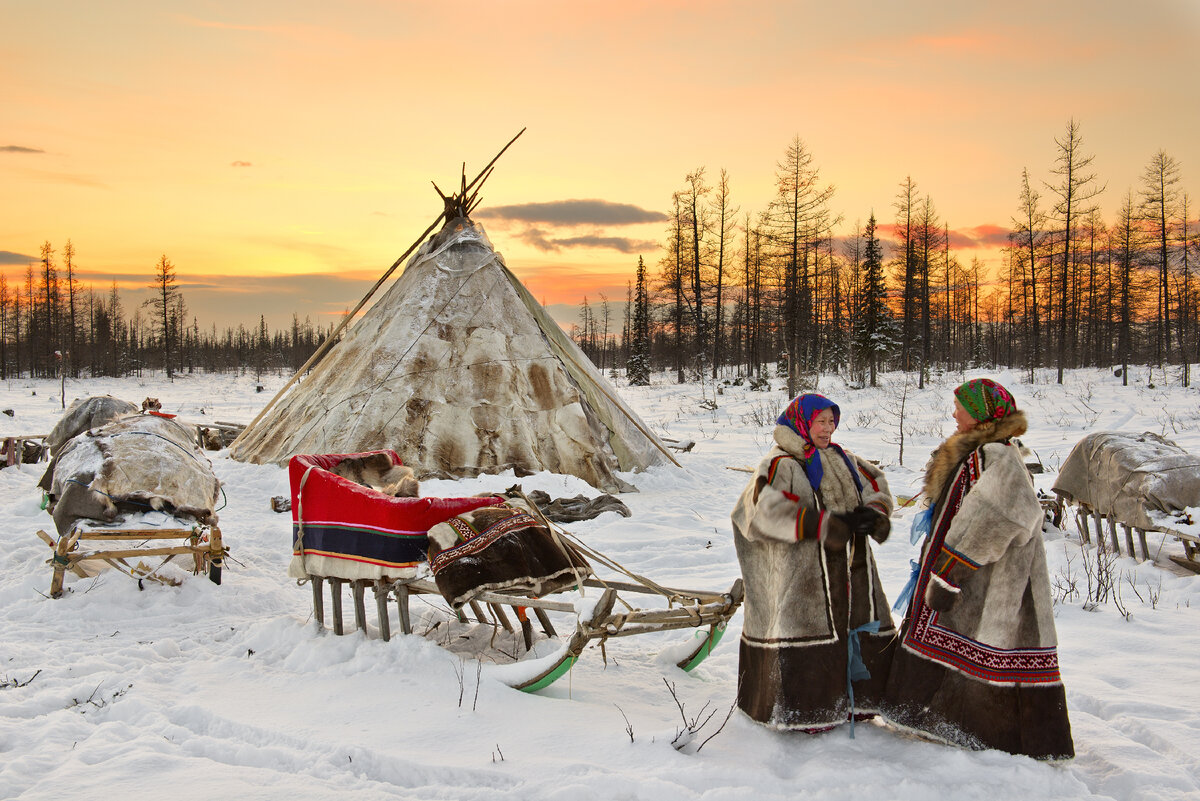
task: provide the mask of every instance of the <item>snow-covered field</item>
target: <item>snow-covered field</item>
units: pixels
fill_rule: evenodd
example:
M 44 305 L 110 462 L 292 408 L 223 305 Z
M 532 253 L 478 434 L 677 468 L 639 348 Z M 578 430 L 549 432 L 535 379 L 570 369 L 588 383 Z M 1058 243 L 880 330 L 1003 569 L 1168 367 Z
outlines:
M 689 719 L 717 710 L 702 738 L 716 729 L 734 699 L 740 612 L 714 655 L 688 675 L 658 654 L 687 635 L 675 632 L 612 640 L 604 662 L 598 648 L 588 649 L 571 674 L 537 695 L 519 693 L 422 637 L 334 636 L 311 620 L 311 591 L 287 578 L 291 518 L 269 510 L 270 496 L 289 494 L 284 469 L 236 463 L 223 452 L 210 454 L 227 499 L 219 521 L 231 554 L 222 586 L 191 577 L 176 588 L 138 584 L 113 570 L 92 581 L 68 577 L 69 594 L 50 600 L 48 550 L 34 532 L 53 527 L 36 484 L 45 464 L 0 470 L 0 798 L 328 799 L 349 792 L 359 799 L 571 799 L 911 799 L 1096 798 L 1179 799 L 1200 797 L 1200 579 L 1166 559 L 1181 547 L 1151 534 L 1155 563 L 1118 560 L 1126 619 L 1112 601 L 1088 612 L 1081 597 L 1057 605 L 1060 655 L 1078 758 L 1055 766 L 996 752 L 965 752 L 915 739 L 873 723 L 816 736 L 770 732 L 738 714 L 699 751 L 671 746 L 683 719 L 663 679 L 672 683 Z M 755 466 L 765 450 L 785 395 L 727 388 L 713 411 L 699 404 L 713 387 L 678 386 L 659 375 L 653 387 L 619 389 L 657 433 L 698 443 L 675 466 L 627 476 L 641 491 L 623 497 L 634 516 L 607 515 L 568 527 L 591 547 L 664 584 L 724 591 L 738 575 L 728 515 L 748 475 L 730 468 Z M 1108 371 L 1073 371 L 1061 387 L 1047 371 L 1031 386 L 1017 373 L 991 374 L 1013 391 L 1033 426 L 1025 440 L 1047 468 L 1036 483 L 1047 490 L 1072 445 L 1090 430 L 1155 431 L 1200 454 L 1200 391 L 1171 386 L 1140 368 L 1127 388 Z M 938 376 L 926 390 L 907 389 L 903 467 L 898 463 L 897 410 L 903 375 L 888 375 L 879 390 L 849 390 L 838 378 L 823 378 L 819 390 L 841 404 L 844 418 L 834 440 L 885 465 L 893 493 L 914 494 L 929 451 L 952 431 L 950 390 L 965 376 Z M 183 376 L 179 378 L 67 381 L 66 399 L 106 393 L 137 403 L 151 395 L 185 420 L 249 421 L 285 379 L 273 376 L 257 394 L 253 378 Z M 0 383 L 0 435 L 47 433 L 61 415 L 59 382 L 20 380 Z M 910 507 L 895 518 L 891 540 L 876 550 L 888 596 L 895 597 L 908 576 Z M 1081 549 L 1071 516 L 1046 539 L 1052 576 L 1083 578 Z M 426 495 L 465 495 L 517 484 L 513 475 L 424 484 Z M 555 496 L 597 493 L 577 479 L 541 474 L 519 482 Z

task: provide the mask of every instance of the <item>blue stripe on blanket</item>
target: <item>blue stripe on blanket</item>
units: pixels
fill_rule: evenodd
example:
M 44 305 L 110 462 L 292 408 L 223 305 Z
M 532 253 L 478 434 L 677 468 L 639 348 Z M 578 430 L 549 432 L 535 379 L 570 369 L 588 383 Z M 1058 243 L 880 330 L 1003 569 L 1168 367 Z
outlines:
M 397 534 L 345 525 L 317 524 L 305 523 L 303 547 L 306 552 L 318 552 L 322 555 L 331 557 L 390 564 L 404 564 L 426 561 L 429 540 L 426 534 Z M 293 552 L 298 554 L 297 526 L 293 524 Z

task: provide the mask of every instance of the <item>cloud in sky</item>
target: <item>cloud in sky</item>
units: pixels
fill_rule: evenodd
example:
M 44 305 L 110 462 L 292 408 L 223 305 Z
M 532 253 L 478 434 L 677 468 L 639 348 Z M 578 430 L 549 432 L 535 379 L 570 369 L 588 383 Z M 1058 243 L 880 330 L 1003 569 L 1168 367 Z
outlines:
M 628 225 L 665 222 L 668 218 L 665 213 L 644 209 L 631 204 L 617 203 L 596 199 L 572 199 L 570 200 L 530 203 L 494 207 L 480 210 L 474 215 L 482 219 L 497 219 L 515 222 L 540 223 L 565 226 L 584 225 Z
M 36 154 L 44 154 L 45 151 L 37 148 L 33 148 L 15 145 L 7 145 L 3 146 L 0 146 L 0 152 L 9 153 Z
M 239 160 L 234 160 L 231 164 L 232 167 L 248 167 L 253 166 L 251 162 Z
M 597 199 L 571 199 L 561 201 L 539 202 L 492 207 L 477 211 L 474 216 L 517 226 L 525 223 L 525 229 L 516 235 L 521 241 L 541 251 L 550 252 L 573 248 L 605 249 L 630 254 L 658 250 L 659 244 L 650 240 L 605 235 L 604 229 L 610 227 L 662 223 L 668 219 L 666 214 L 626 203 L 618 203 Z M 588 233 L 572 232 L 568 235 L 560 235 L 555 231 L 560 228 L 592 228 Z
M 953 250 L 967 250 L 978 249 L 993 250 L 1007 246 L 1010 228 L 993 224 L 985 224 L 977 226 L 949 230 L 950 246 Z M 894 247 L 896 224 L 882 223 L 877 226 L 876 234 L 886 248 Z
M 0 250 L 0 264 L 17 265 L 24 265 L 38 260 L 36 257 L 8 251 Z
M 610 249 L 623 253 L 644 253 L 657 250 L 660 246 L 657 242 L 632 238 L 604 236 L 597 233 L 566 237 L 557 237 L 545 229 L 534 227 L 529 227 L 519 235 L 521 241 L 539 250 L 549 252 L 558 251 L 568 248 L 587 248 Z

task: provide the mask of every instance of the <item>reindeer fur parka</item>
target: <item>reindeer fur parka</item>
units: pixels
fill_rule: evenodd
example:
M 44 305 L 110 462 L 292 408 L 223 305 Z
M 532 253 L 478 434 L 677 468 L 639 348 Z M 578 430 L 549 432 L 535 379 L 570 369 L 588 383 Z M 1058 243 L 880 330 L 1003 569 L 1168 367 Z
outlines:
M 814 491 L 803 468 L 804 441 L 789 427 L 780 424 L 773 432 L 777 445 L 767 454 L 741 496 L 732 514 L 736 549 L 745 585 L 744 623 L 740 646 L 738 704 L 754 720 L 780 729 L 818 729 L 846 722 L 851 708 L 847 687 L 848 631 L 878 620 L 878 633 L 859 633 L 862 658 L 872 677 L 854 683 L 856 712 L 874 712 L 884 689 L 895 631 L 866 536 L 855 536 L 845 548 L 832 552 L 823 547 L 830 512 L 846 512 L 865 504 L 888 517 L 894 505 L 883 472 L 847 451 L 848 464 L 833 447 L 819 451 L 824 473 L 818 491 Z M 861 494 L 850 470 L 858 472 Z
M 926 472 L 925 494 L 935 504 L 915 590 L 901 634 L 883 706 L 883 714 L 894 723 L 922 731 L 938 739 L 971 748 L 993 748 L 1040 758 L 1059 759 L 1074 755 L 1058 663 L 1051 593 L 1041 529 L 1044 515 L 1029 474 L 1012 438 L 1026 432 L 1026 417 L 1017 410 L 1005 418 L 985 421 L 952 436 L 935 451 Z

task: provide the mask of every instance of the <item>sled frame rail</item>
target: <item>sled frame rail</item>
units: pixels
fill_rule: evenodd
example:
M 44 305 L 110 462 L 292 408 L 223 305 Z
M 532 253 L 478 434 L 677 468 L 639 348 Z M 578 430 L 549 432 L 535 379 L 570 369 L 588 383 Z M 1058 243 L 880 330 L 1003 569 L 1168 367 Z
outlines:
M 671 630 L 709 628 L 710 632 L 702 646 L 704 654 L 691 654 L 678 664 L 688 671 L 703 659 L 720 638 L 721 633 L 744 599 L 743 581 L 738 577 L 726 593 L 672 588 L 675 598 L 688 599 L 686 603 L 674 603 L 667 608 L 642 609 L 621 599 L 618 593 L 662 596 L 659 590 L 628 582 L 593 579 L 584 580 L 584 586 L 602 589 L 601 596 L 588 616 L 580 618 L 568 641 L 565 657 L 573 662 L 591 641 Z M 400 579 L 346 579 L 311 575 L 314 617 L 320 629 L 325 627 L 324 583 L 329 582 L 333 633 L 338 636 L 347 633 L 343 612 L 343 585 L 349 585 L 353 608 L 353 629 L 368 633 L 366 593 L 368 586 L 373 590 L 380 638 L 387 641 L 391 639 L 391 622 L 388 607 L 389 598 L 395 599 L 402 634 L 412 634 L 409 602 L 412 595 L 442 596 L 435 583 L 427 578 Z M 536 598 L 491 592 L 481 592 L 456 613 L 461 622 L 468 623 L 467 609 L 479 624 L 499 627 L 510 632 L 516 631 L 504 607 L 515 613 L 528 644 L 532 632 L 527 610 L 531 610 L 547 637 L 558 637 L 547 613 L 551 611 L 570 613 L 577 611 L 574 603 L 549 597 Z M 613 612 L 618 601 L 628 610 Z
M 1118 526 L 1122 530 L 1127 554 L 1138 560 L 1134 539 L 1135 533 L 1141 552 L 1141 561 L 1154 561 L 1155 556 L 1151 554 L 1147 542 L 1147 533 L 1159 533 L 1173 537 L 1183 544 L 1184 556 L 1167 554 L 1171 561 L 1193 572 L 1200 573 L 1200 537 L 1168 526 L 1142 528 L 1121 523 L 1113 516 L 1104 514 L 1085 503 L 1075 500 L 1076 524 L 1083 544 L 1090 544 L 1093 530 L 1097 543 L 1104 543 L 1106 527 L 1111 549 L 1118 555 L 1122 553 L 1118 530 Z M 1071 503 L 1062 493 L 1057 493 L 1060 511 Z
M 81 562 L 104 562 L 134 578 L 165 582 L 156 572 L 177 556 L 193 556 L 193 574 L 206 574 L 214 584 L 220 584 L 226 550 L 219 527 L 199 525 L 188 528 L 158 529 L 135 529 L 91 528 L 78 522 L 68 533 L 57 538 L 40 529 L 36 534 L 53 550 L 49 561 L 53 570 L 50 591 L 50 598 L 62 597 L 65 574 L 68 570 L 83 579 L 91 575 Z M 130 566 L 125 559 L 142 559 L 146 557 L 164 557 L 155 568 L 144 570 Z M 115 548 L 105 547 L 104 543 L 139 542 L 143 543 L 132 547 Z M 81 543 L 99 543 L 97 550 L 81 550 Z M 179 540 L 178 544 L 164 544 L 171 540 Z

